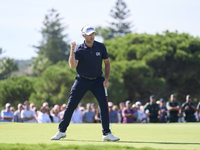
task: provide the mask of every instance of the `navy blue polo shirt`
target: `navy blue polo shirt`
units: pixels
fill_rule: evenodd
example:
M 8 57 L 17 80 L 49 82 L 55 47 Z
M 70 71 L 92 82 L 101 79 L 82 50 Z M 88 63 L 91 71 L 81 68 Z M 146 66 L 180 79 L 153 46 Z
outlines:
M 85 42 L 81 44 L 76 48 L 74 52 L 75 54 L 75 59 L 79 61 L 77 66 L 76 69 L 77 73 L 81 76 L 83 76 L 93 78 L 100 77 L 102 74 L 102 59 L 107 59 L 109 56 L 107 52 L 106 48 L 104 44 L 96 41 L 94 41 L 94 43 L 92 47 L 88 47 L 85 43 Z

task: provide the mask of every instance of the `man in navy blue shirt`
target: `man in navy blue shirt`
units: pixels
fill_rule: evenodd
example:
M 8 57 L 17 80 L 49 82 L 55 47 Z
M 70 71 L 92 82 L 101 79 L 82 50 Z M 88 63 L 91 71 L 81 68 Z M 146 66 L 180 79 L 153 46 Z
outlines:
M 185 118 L 186 122 L 197 122 L 196 117 L 195 119 L 195 114 L 194 114 L 196 111 L 196 106 L 194 102 L 192 102 L 192 98 L 191 95 L 187 95 L 186 98 L 186 102 L 182 104 L 182 112 L 185 112 L 185 116 L 186 114 Z
M 101 115 L 101 120 L 103 131 L 102 129 L 103 135 L 103 141 L 118 141 L 119 139 L 118 137 L 114 137 L 111 133 L 109 126 L 109 120 L 108 107 L 104 89 L 108 88 L 109 84 L 108 80 L 110 71 L 110 62 L 108 54 L 105 45 L 94 40 L 95 36 L 95 29 L 90 26 L 85 26 L 81 31 L 84 38 L 84 42 L 77 47 L 75 42 L 71 42 L 71 49 L 69 58 L 69 62 L 70 68 L 75 69 L 76 67 L 77 76 L 75 81 L 71 89 L 70 95 L 68 101 L 63 118 L 59 126 L 59 130 L 56 135 L 51 138 L 51 140 L 58 140 L 66 137 L 66 132 L 68 125 L 69 127 L 70 120 L 74 110 L 75 109 L 86 92 L 89 90 L 93 93 L 99 103 Z M 102 77 L 102 60 L 105 65 L 105 78 Z

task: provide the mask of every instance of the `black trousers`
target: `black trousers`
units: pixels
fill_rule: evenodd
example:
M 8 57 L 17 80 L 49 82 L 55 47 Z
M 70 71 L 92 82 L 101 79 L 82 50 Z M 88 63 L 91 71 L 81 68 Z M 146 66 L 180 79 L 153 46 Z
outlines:
M 65 110 L 64 115 L 59 126 L 59 130 L 60 132 L 64 132 L 67 130 L 67 126 L 68 127 L 73 113 L 79 103 L 87 91 L 89 90 L 93 93 L 97 100 L 99 104 L 101 116 L 102 130 L 102 131 L 104 135 L 108 133 L 110 133 L 109 124 L 109 117 L 107 103 L 105 92 L 103 85 L 104 79 L 103 77 L 95 78 L 97 79 L 92 80 L 82 77 L 78 75 L 71 89 L 70 95 L 69 97 L 67 106 Z

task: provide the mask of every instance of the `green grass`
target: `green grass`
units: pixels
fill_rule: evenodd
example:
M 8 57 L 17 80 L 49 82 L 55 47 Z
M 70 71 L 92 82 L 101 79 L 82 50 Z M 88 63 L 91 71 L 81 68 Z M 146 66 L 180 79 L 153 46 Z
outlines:
M 56 141 L 51 141 L 50 138 L 57 132 L 58 124 L 36 124 L 14 123 L 0 123 L 0 150 L 15 149 L 24 149 L 22 150 L 31 149 L 38 149 L 36 150 L 45 149 L 51 150 L 56 149 L 78 149 L 82 150 L 86 149 L 88 150 L 111 149 L 115 150 L 124 149 L 124 150 L 131 149 L 139 150 L 160 149 L 196 149 L 200 149 L 200 123 L 187 123 L 165 124 L 112 124 L 112 130 L 114 133 L 114 135 L 120 137 L 121 140 L 117 142 L 103 142 L 102 139 L 101 124 L 70 124 L 70 125 L 67 131 L 67 138 Z

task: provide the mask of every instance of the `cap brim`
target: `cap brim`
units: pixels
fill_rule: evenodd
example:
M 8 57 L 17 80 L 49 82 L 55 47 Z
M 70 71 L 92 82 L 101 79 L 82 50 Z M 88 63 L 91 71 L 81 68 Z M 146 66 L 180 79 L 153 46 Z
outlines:
M 90 34 L 95 33 L 95 31 L 91 31 L 87 33 L 84 34 L 88 35 L 92 35 Z

